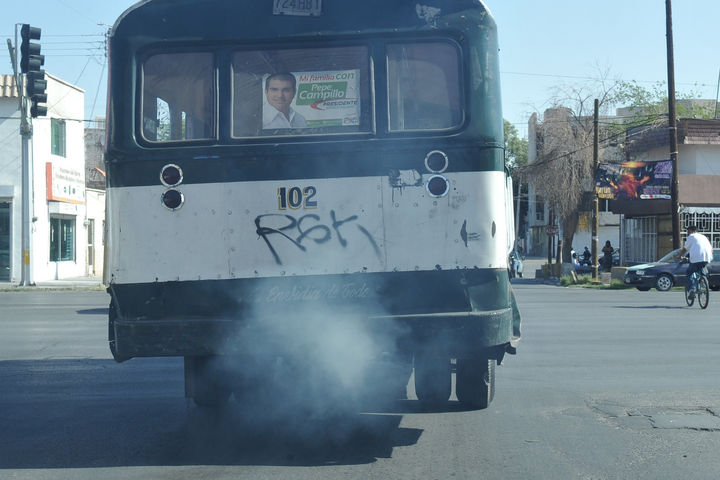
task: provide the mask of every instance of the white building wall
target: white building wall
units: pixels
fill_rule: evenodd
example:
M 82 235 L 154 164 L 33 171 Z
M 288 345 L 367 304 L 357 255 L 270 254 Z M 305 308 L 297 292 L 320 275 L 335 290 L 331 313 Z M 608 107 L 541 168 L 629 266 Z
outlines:
M 84 91 L 47 73 L 48 116 L 32 119 L 33 135 L 30 144 L 30 157 L 32 161 L 31 226 L 31 258 L 32 280 L 36 282 L 85 275 L 86 267 L 87 237 L 84 224 L 86 217 L 84 138 Z M 9 281 L 15 283 L 22 279 L 22 138 L 20 134 L 20 112 L 17 98 L 4 97 L 0 99 L 0 202 L 11 202 L 10 217 L 10 268 Z M 54 215 L 61 215 L 65 218 L 73 220 L 75 228 L 74 243 L 75 257 L 69 261 L 50 261 L 50 218 Z M 48 163 L 56 170 L 62 168 L 64 174 L 70 173 L 70 179 L 75 189 L 71 198 L 59 198 L 57 188 L 49 188 L 46 171 Z M 64 120 L 65 124 L 65 156 L 52 155 L 51 118 Z
M 105 190 L 87 189 L 86 192 L 87 203 L 86 214 L 85 234 L 89 236 L 88 227 L 89 222 L 92 222 L 94 226 L 93 237 L 92 261 L 86 258 L 87 264 L 86 275 L 93 276 L 101 276 L 104 268 L 104 236 L 105 214 Z M 88 255 L 90 255 L 90 249 L 88 248 Z
M 41 281 L 81 276 L 85 275 L 87 240 L 84 223 L 86 216 L 85 194 L 84 113 L 84 91 L 47 73 L 48 116 L 33 119 L 33 147 L 34 197 L 33 216 L 38 219 L 33 223 L 33 244 L 34 281 Z M 75 259 L 68 261 L 50 261 L 50 220 L 54 215 L 67 219 L 73 219 L 75 224 Z M 52 118 L 65 121 L 65 157 L 52 154 Z M 52 185 L 48 185 L 47 164 L 52 164 L 56 183 L 62 183 L 68 188 L 75 188 L 74 192 L 52 192 Z M 58 179 L 60 175 L 59 169 L 73 173 L 77 178 L 77 182 L 68 183 Z M 48 199 L 52 195 L 57 196 L 61 193 L 70 200 L 80 198 L 78 204 L 63 200 L 59 201 Z
M 720 150 L 717 145 L 680 145 L 678 157 L 678 173 L 682 175 L 686 174 L 709 175 L 720 175 Z M 633 160 L 642 161 L 652 161 L 665 160 L 669 159 L 668 146 L 664 146 L 643 152 L 635 156 Z
M 22 181 L 21 157 L 22 155 L 20 131 L 20 115 L 18 99 L 11 97 L 2 97 L 0 101 L 0 202 L 10 203 L 10 231 L 8 248 L 9 256 L 9 281 L 18 282 L 21 276 L 21 265 L 20 260 L 21 256 L 22 214 L 22 192 L 20 188 Z
M 679 149 L 680 153 L 678 159 L 680 174 L 717 175 L 720 175 L 720 148 L 716 145 L 684 145 Z

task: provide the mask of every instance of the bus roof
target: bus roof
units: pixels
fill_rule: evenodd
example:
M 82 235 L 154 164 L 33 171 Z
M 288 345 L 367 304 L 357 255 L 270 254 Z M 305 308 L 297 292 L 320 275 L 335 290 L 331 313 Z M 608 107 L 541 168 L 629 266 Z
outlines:
M 495 25 L 488 9 L 481 0 L 326 0 L 321 3 L 320 15 L 314 16 L 302 15 L 274 14 L 274 4 L 282 4 L 280 0 L 167 0 L 143 0 L 132 6 L 119 17 L 112 30 L 111 36 L 144 37 L 148 44 L 165 38 L 210 41 L 276 39 L 282 37 L 355 33 L 371 33 L 422 30 L 441 28 L 457 28 L 466 22 L 495 29 Z M 453 19 L 452 24 L 446 19 Z

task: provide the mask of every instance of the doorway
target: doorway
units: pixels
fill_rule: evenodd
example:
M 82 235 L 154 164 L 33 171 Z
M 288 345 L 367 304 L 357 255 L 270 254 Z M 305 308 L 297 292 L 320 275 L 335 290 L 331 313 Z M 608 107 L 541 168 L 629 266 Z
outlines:
M 0 281 L 5 282 L 10 281 L 10 208 L 11 202 L 0 202 Z

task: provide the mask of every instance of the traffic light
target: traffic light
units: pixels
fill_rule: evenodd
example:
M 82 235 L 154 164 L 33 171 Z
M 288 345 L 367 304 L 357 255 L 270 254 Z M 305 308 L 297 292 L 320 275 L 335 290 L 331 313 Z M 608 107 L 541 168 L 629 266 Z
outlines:
M 32 104 L 30 109 L 31 117 L 43 116 L 47 114 L 47 106 L 38 104 L 47 102 L 45 72 L 41 68 L 44 64 L 44 56 L 40 54 L 41 45 L 31 41 L 41 39 L 41 29 L 24 23 L 21 28 L 21 72 L 26 74 L 26 96 L 31 99 Z
M 44 56 L 40 55 L 41 45 L 38 43 L 31 42 L 31 40 L 39 40 L 41 37 L 41 28 L 33 27 L 27 24 L 23 24 L 21 28 L 21 36 L 22 40 L 21 47 L 21 73 L 27 73 L 32 70 L 39 70 L 42 65 L 44 65 Z
M 47 93 L 46 95 L 47 82 L 45 79 L 45 70 L 32 71 L 32 70 L 27 73 L 27 78 L 26 87 L 27 95 L 31 100 L 32 103 L 30 111 L 33 118 L 47 115 L 47 106 L 38 104 L 47 102 Z

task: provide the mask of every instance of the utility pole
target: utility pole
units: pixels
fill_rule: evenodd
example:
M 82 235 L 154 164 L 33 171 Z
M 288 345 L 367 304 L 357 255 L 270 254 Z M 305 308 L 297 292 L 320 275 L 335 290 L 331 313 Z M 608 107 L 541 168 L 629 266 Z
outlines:
M 31 200 L 32 170 L 29 151 L 29 146 L 32 135 L 32 126 L 28 119 L 27 99 L 25 93 L 24 77 L 18 70 L 17 48 L 18 42 L 18 36 L 17 32 L 19 24 L 16 24 L 15 39 L 15 48 L 9 38 L 7 39 L 16 87 L 18 91 L 19 103 L 21 118 L 20 131 L 21 139 L 22 186 L 21 209 L 22 213 L 21 226 L 22 233 L 21 242 L 22 251 L 21 286 L 30 286 L 34 285 L 31 262 L 32 255 L 31 218 Z
M 518 189 L 516 201 L 515 218 L 515 245 L 513 245 L 513 250 L 517 250 L 517 246 L 520 241 L 519 234 L 520 214 L 521 194 L 522 188 L 522 184 L 519 177 L 518 179 Z
M 667 48 L 668 90 L 669 127 L 670 147 L 670 158 L 673 170 L 671 194 L 672 231 L 673 235 L 673 249 L 677 249 L 681 247 L 680 242 L 680 227 L 678 194 L 679 186 L 678 161 L 678 149 L 676 107 L 674 67 L 673 39 L 672 26 L 672 11 L 671 0 L 666 0 L 666 26 Z
M 593 205 L 592 242 L 592 279 L 598 279 L 599 247 L 598 237 L 599 223 L 599 200 L 597 190 L 594 186 Z M 599 163 L 599 133 L 598 129 L 599 123 L 599 100 L 595 98 L 594 103 L 593 132 L 594 132 L 593 145 L 593 187 L 594 185 L 594 179 L 598 169 Z
M 47 107 L 39 104 L 47 102 L 45 71 L 41 69 L 44 62 L 44 56 L 40 54 L 41 45 L 32 41 L 41 39 L 41 29 L 27 24 L 16 24 L 15 39 L 15 49 L 8 41 L 16 84 L 20 98 L 19 106 L 21 114 L 20 134 L 22 139 L 22 256 L 21 286 L 34 286 L 32 263 L 32 169 L 31 139 L 33 135 L 32 118 L 47 115 Z M 17 53 L 18 37 L 18 27 L 20 27 L 22 42 L 20 48 L 20 71 L 18 71 L 18 57 Z

